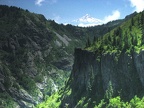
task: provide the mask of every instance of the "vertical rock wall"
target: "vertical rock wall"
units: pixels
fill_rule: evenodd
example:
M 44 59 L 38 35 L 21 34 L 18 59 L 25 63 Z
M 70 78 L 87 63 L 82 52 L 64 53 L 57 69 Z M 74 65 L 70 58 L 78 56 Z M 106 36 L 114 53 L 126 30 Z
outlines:
M 74 107 L 78 101 L 79 99 L 80 101 L 81 97 L 86 96 L 93 98 L 93 96 L 95 100 L 99 100 L 103 98 L 104 98 L 107 89 L 108 89 L 110 82 L 112 85 L 113 91 L 114 91 L 113 95 L 115 96 L 119 95 L 125 100 L 131 99 L 134 95 L 140 95 L 142 92 L 144 85 L 144 54 L 143 50 L 140 54 L 133 53 L 129 55 L 124 52 L 122 52 L 118 57 L 115 53 L 111 54 L 107 54 L 99 56 L 97 55 L 93 52 L 89 52 L 85 50 L 77 49 L 75 49 L 75 58 L 73 68 L 70 79 L 69 78 L 69 83 L 72 90 L 70 97 L 71 98 L 68 103 L 69 103 L 69 107 Z M 68 99 L 65 99 L 65 103 L 66 101 Z

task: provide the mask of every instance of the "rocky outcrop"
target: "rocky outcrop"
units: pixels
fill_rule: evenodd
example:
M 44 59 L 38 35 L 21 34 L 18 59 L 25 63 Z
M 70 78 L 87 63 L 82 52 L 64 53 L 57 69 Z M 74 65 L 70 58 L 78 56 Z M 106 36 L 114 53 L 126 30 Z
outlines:
M 18 102 L 18 103 L 21 107 L 22 108 L 26 108 L 24 107 L 30 108 L 35 107 L 33 106 L 37 104 L 37 103 L 33 98 L 33 97 L 28 94 L 24 89 L 17 90 L 17 89 L 12 87 L 12 88 L 9 89 L 10 93 L 14 99 L 14 100 Z
M 89 97 L 92 99 L 94 98 L 97 102 L 104 98 L 107 90 L 108 90 L 111 83 L 113 91 L 113 96 L 115 96 L 119 95 L 125 100 L 131 99 L 134 95 L 138 95 L 140 96 L 143 91 L 144 83 L 144 55 L 144 51 L 142 51 L 138 54 L 134 52 L 131 54 L 126 54 L 125 52 L 121 52 L 119 56 L 115 53 L 109 54 L 104 54 L 98 55 L 93 52 L 90 52 L 85 50 L 79 49 L 75 49 L 75 58 L 72 72 L 70 78 L 68 82 L 69 85 L 72 90 L 72 92 L 69 98 L 64 99 L 62 104 L 67 103 L 69 103 L 69 107 L 72 108 L 76 105 L 79 100 L 84 96 Z

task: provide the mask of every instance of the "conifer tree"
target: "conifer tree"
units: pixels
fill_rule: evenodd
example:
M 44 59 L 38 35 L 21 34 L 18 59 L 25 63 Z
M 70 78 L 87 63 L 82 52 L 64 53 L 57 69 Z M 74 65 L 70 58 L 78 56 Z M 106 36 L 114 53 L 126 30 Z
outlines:
M 90 47 L 91 43 L 89 37 L 88 38 L 86 43 L 86 47 Z
M 94 35 L 93 44 L 96 40 L 96 37 Z
M 131 26 L 134 26 L 134 19 L 132 17 L 131 22 Z

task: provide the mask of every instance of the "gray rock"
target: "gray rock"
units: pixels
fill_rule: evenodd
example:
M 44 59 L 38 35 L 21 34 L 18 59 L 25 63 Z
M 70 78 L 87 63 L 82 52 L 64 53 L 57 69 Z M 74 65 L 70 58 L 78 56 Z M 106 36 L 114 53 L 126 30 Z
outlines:
M 32 96 L 31 96 L 23 89 L 18 90 L 15 88 L 11 87 L 9 90 L 10 93 L 15 100 L 16 101 L 18 102 L 21 107 L 27 107 L 28 103 L 29 105 L 30 103 L 33 107 L 36 103 L 37 104 L 35 100 L 34 100 Z M 33 104 L 34 105 L 32 105 L 32 104 Z M 31 106 L 31 108 L 32 108 L 32 107 Z
M 143 93 L 144 83 L 144 51 L 143 51 L 139 54 L 134 53 L 130 55 L 127 54 L 123 52 L 122 52 L 118 57 L 116 53 L 98 55 L 93 52 L 85 51 L 87 50 L 76 49 L 75 52 L 75 58 L 72 72 L 70 78 L 68 82 L 72 90 L 72 95 L 69 96 L 71 97 L 65 97 L 62 102 L 62 106 L 64 106 L 64 103 L 68 103 L 71 108 L 75 107 L 76 103 L 80 100 L 82 96 L 95 96 L 95 100 L 99 102 L 99 100 L 103 99 L 105 95 L 107 90 L 108 90 L 111 82 L 112 85 L 113 92 L 113 96 L 121 95 L 121 98 L 125 100 L 125 99 L 128 100 L 132 98 L 136 95 L 140 95 L 140 93 Z

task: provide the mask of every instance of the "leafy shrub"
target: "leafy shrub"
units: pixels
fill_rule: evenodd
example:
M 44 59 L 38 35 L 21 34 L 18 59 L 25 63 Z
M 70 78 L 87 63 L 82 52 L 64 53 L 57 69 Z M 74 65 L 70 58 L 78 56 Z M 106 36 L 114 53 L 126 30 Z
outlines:
M 48 97 L 46 101 L 42 103 L 37 105 L 36 108 L 59 108 L 59 107 L 61 103 L 60 99 L 59 99 L 61 95 L 57 94 L 59 93 L 57 92 L 55 93 L 49 97 Z

